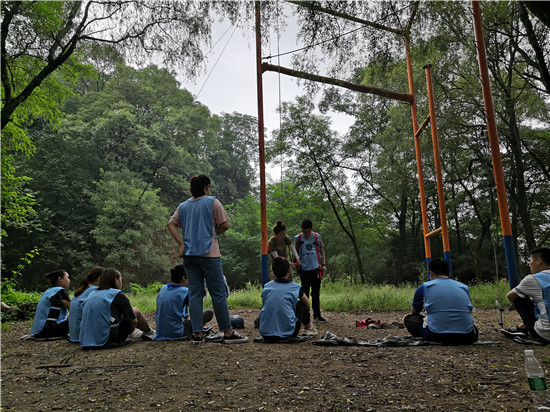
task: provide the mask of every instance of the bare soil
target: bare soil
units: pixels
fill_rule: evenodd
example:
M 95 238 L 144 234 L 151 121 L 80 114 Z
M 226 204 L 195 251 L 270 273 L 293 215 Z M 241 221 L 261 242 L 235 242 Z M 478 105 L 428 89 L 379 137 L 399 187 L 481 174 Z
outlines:
M 251 338 L 246 344 L 227 345 L 211 342 L 197 346 L 187 342 L 153 342 L 137 341 L 121 348 L 99 351 L 85 351 L 67 341 L 38 342 L 20 340 L 21 335 L 29 333 L 29 322 L 11 323 L 10 330 L 2 332 L 1 395 L 1 410 L 30 411 L 62 410 L 67 411 L 183 411 L 192 410 L 215 411 L 400 411 L 524 411 L 533 410 L 523 365 L 523 346 L 506 339 L 498 332 L 500 317 L 497 309 L 478 309 L 475 318 L 483 340 L 499 341 L 499 344 L 451 347 L 439 346 L 405 347 L 330 347 L 313 345 L 311 341 L 292 344 L 262 344 L 251 341 L 260 334 L 252 327 L 259 310 L 232 310 L 231 314 L 241 314 L 245 320 L 244 334 Z M 362 340 L 372 340 L 388 336 L 405 336 L 406 330 L 369 330 L 355 326 L 355 321 L 370 317 L 385 322 L 400 321 L 406 312 L 325 312 L 328 323 L 316 325 L 321 335 L 327 330 L 341 337 L 352 337 Z M 548 369 L 550 356 L 550 347 L 532 346 L 539 361 Z M 504 319 L 505 326 L 516 324 L 519 319 L 516 312 L 505 312 Z M 154 317 L 151 312 L 147 317 L 154 326 Z

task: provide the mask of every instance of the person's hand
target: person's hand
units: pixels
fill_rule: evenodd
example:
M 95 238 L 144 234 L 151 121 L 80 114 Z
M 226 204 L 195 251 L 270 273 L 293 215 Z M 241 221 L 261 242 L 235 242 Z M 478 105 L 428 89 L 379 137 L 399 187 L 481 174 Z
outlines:
M 299 258 L 296 259 L 296 263 L 295 263 L 297 268 L 299 268 L 301 266 L 301 262 Z
M 179 248 L 179 250 L 178 257 L 183 258 L 184 256 L 184 244 L 181 244 Z

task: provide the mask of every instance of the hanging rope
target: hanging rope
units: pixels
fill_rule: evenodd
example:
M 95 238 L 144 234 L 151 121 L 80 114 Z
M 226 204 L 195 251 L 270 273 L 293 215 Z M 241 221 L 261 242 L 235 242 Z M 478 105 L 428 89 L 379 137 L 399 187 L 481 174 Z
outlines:
M 218 62 L 222 56 L 226 48 L 233 36 L 236 30 L 237 26 L 235 26 L 234 29 L 225 45 L 209 73 L 198 93 L 195 97 L 197 100 L 204 87 L 208 81 Z

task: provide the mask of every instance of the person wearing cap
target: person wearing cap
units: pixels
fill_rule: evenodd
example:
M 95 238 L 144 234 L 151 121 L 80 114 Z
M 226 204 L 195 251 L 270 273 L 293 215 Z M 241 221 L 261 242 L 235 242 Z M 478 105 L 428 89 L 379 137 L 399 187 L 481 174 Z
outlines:
M 428 266 L 430 279 L 418 287 L 415 293 L 410 314 L 406 315 L 404 319 L 404 324 L 411 335 L 422 338 L 426 341 L 438 342 L 449 345 L 464 344 L 472 344 L 478 340 L 478 330 L 474 323 L 472 313 L 473 307 L 467 286 L 450 278 L 449 265 L 447 261 L 435 258 L 431 260 Z M 425 310 L 426 316 L 420 314 Z
M 550 344 L 550 322 L 549 318 L 550 310 L 550 248 L 546 247 L 540 247 L 531 251 L 529 265 L 531 274 L 524 277 L 520 283 L 507 294 L 508 300 L 513 303 L 523 323 L 517 326 L 500 330 L 506 337 L 513 338 L 529 338 L 529 336 L 534 340 L 543 344 Z

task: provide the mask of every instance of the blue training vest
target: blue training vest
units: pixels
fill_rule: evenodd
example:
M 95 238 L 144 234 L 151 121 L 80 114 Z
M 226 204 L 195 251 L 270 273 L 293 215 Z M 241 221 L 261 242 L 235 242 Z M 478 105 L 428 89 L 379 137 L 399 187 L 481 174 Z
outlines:
M 546 308 L 546 318 L 550 319 L 550 271 L 543 271 L 533 275 L 540 285 L 541 286 L 542 294 L 543 295 L 542 300 Z M 534 301 L 535 305 L 534 309 L 537 318 L 539 318 L 543 315 L 541 315 L 537 305 L 541 300 L 535 299 Z
M 305 271 L 314 270 L 320 268 L 320 245 L 318 240 L 319 236 L 316 232 L 312 232 L 312 236 L 310 238 L 306 238 L 303 236 L 297 235 L 294 237 L 295 241 L 295 245 L 300 259 L 301 265 L 301 269 Z
M 259 331 L 262 336 L 277 336 L 283 338 L 288 338 L 292 336 L 295 330 L 296 322 L 296 316 L 295 312 L 297 303 L 299 298 L 300 285 L 295 282 L 276 282 L 275 280 L 267 283 L 264 287 L 262 293 L 263 306 L 260 312 L 260 324 Z
M 32 328 L 31 331 L 31 335 L 38 335 L 44 328 L 47 321 L 55 321 L 59 324 L 66 320 L 68 315 L 67 309 L 62 304 L 61 307 L 53 306 L 52 307 L 51 298 L 64 288 L 57 286 L 48 289 L 43 293 L 37 305 Z M 51 309 L 59 311 L 59 315 L 56 317 L 48 317 Z
M 206 196 L 196 200 L 188 200 L 180 204 L 178 209 L 184 242 L 184 252 L 185 256 L 200 256 L 209 252 L 214 238 L 213 231 L 213 208 L 214 196 Z
M 187 307 L 185 300 L 188 295 L 188 288 L 180 285 L 167 284 L 169 285 L 163 285 L 157 296 L 156 301 L 157 306 L 155 315 L 156 327 L 156 331 L 154 336 L 154 340 L 173 340 L 178 339 L 184 336 L 184 319 L 188 318 Z
M 435 333 L 468 333 L 472 331 L 474 327 L 473 318 L 471 314 L 473 307 L 469 294 L 469 290 L 467 286 L 452 279 L 444 278 L 438 278 L 424 283 L 424 296 L 425 300 L 424 304 L 428 319 L 428 328 Z
M 93 293 L 89 295 L 88 299 L 84 302 L 79 340 L 82 347 L 100 347 L 106 344 L 110 335 L 110 329 L 119 325 L 117 324 L 111 324 L 111 304 L 114 299 L 122 290 L 111 288 L 107 289 L 97 290 Z
M 80 329 L 81 325 L 83 308 L 84 303 L 92 292 L 97 289 L 97 286 L 91 285 L 78 296 L 74 298 L 71 302 L 70 306 L 69 329 L 70 341 L 77 343 L 79 342 Z

